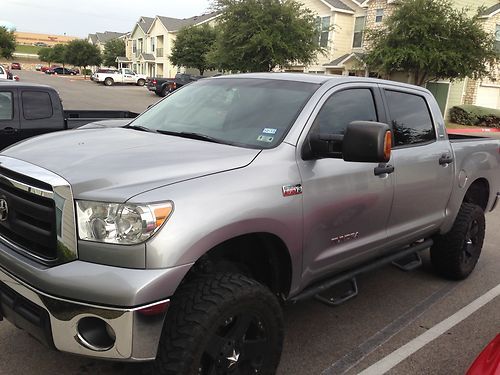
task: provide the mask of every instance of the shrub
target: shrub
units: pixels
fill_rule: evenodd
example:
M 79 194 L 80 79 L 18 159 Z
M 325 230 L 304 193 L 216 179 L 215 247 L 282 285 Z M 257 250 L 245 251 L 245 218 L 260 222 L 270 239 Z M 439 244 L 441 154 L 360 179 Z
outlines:
M 500 110 L 489 108 L 471 105 L 461 105 L 450 108 L 450 119 L 457 124 L 478 126 L 500 128 Z
M 84 75 L 92 75 L 92 70 L 90 69 L 83 69 L 81 74 Z

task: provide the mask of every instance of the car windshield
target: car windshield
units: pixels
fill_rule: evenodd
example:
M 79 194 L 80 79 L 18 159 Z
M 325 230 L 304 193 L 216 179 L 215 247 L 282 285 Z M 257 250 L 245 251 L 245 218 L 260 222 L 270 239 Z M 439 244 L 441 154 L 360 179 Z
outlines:
M 177 90 L 132 122 L 129 126 L 144 130 L 148 129 L 172 135 L 187 136 L 250 148 L 266 149 L 274 147 L 280 143 L 304 106 L 319 85 L 310 83 L 270 79 L 231 78 L 201 80 Z

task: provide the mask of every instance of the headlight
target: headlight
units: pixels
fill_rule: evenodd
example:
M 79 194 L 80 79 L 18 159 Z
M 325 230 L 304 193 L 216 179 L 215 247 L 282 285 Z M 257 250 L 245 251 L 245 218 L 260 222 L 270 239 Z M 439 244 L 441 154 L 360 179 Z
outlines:
M 96 202 L 88 201 L 77 201 L 76 206 L 79 237 L 81 240 L 102 242 L 118 244 L 137 244 L 145 241 L 153 235 L 168 219 L 173 210 L 173 203 L 171 202 L 140 205 Z

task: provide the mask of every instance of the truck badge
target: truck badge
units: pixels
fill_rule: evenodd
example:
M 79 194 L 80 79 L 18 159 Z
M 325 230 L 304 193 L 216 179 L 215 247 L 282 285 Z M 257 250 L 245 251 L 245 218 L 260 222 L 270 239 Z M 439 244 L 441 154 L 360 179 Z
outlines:
M 354 240 L 358 238 L 359 238 L 359 232 L 355 232 L 347 234 L 338 236 L 331 239 L 334 245 L 338 245 L 344 242 Z
M 282 192 L 284 197 L 288 197 L 290 196 L 302 194 L 303 189 L 301 184 L 296 184 L 298 185 L 286 185 L 282 187 Z
M 0 199 L 0 222 L 3 222 L 7 220 L 8 214 L 8 205 L 6 200 L 4 199 Z

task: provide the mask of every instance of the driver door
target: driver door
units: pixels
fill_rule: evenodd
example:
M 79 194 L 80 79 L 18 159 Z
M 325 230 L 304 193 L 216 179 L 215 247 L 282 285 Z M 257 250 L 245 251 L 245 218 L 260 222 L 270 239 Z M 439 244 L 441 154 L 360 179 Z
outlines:
M 327 158 L 312 160 L 303 160 L 300 154 L 302 147 L 299 142 L 298 164 L 302 179 L 304 220 L 303 281 L 307 284 L 332 272 L 338 272 L 376 256 L 388 238 L 386 228 L 389 219 L 394 191 L 394 179 L 392 174 L 375 175 L 374 170 L 378 163 L 345 162 L 342 158 Z M 332 89 L 329 95 L 325 96 L 312 118 L 314 119 L 308 134 L 316 132 L 323 134 L 342 135 L 350 121 L 386 121 L 379 89 L 370 85 L 345 85 Z

